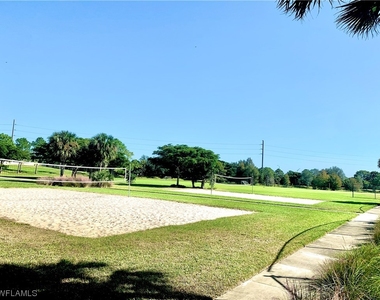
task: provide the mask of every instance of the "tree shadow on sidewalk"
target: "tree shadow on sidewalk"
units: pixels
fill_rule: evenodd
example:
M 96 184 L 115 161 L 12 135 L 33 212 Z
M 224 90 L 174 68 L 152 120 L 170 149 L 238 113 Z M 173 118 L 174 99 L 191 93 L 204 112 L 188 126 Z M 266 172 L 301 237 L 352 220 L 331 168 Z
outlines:
M 16 298 L 21 295 L 28 298 L 45 299 L 68 299 L 72 300 L 87 299 L 111 299 L 115 300 L 122 299 L 185 299 L 210 300 L 211 298 L 206 296 L 183 292 L 177 290 L 169 285 L 163 273 L 152 271 L 141 271 L 119 270 L 114 272 L 105 280 L 100 280 L 89 274 L 92 269 L 100 269 L 107 266 L 105 263 L 92 262 L 82 262 L 75 264 L 65 260 L 62 260 L 55 264 L 42 264 L 35 266 L 29 266 L 13 264 L 4 264 L 0 265 L 0 293 L 11 298 Z M 8 292 L 8 295 L 3 293 Z

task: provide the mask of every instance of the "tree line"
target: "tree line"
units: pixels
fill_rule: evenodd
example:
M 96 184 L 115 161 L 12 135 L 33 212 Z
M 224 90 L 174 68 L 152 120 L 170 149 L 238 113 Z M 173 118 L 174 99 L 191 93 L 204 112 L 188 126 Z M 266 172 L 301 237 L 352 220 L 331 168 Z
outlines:
M 187 179 L 192 181 L 193 188 L 198 181 L 201 187 L 216 174 L 232 177 L 250 177 L 250 184 L 260 184 L 270 186 L 303 187 L 326 190 L 337 190 L 344 189 L 352 191 L 357 191 L 363 189 L 376 191 L 380 186 L 380 172 L 363 170 L 357 171 L 353 177 L 347 178 L 341 168 L 335 166 L 321 170 L 317 169 L 305 169 L 300 172 L 291 170 L 285 173 L 279 168 L 275 170 L 269 167 L 258 168 L 250 158 L 236 162 L 227 162 L 220 160 L 219 155 L 210 150 L 199 147 L 192 147 L 185 145 L 175 145 L 169 144 L 158 147 L 150 156 L 143 156 L 138 160 L 132 160 L 133 153 L 119 140 L 110 135 L 103 133 L 98 134 L 91 138 L 82 138 L 69 131 L 61 131 L 52 133 L 46 140 L 40 136 L 34 141 L 30 142 L 25 138 L 17 138 L 14 143 L 12 138 L 4 133 L 0 134 L 0 158 L 12 159 L 64 165 L 69 165 L 105 168 L 131 168 L 132 176 L 158 177 L 162 178 L 170 176 L 176 179 L 176 185 L 180 186 L 180 179 Z M 240 179 L 224 178 L 223 182 L 234 183 L 241 183 Z M 72 170 L 72 176 L 76 176 L 76 170 Z M 92 176 L 97 176 L 98 172 L 93 172 Z M 61 167 L 61 176 L 65 168 Z

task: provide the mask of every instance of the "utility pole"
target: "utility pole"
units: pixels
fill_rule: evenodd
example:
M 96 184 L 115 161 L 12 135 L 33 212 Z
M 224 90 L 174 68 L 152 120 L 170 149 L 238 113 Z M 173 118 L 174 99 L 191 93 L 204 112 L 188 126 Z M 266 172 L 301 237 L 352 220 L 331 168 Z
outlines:
M 15 125 L 15 119 L 13 119 L 12 132 L 11 136 L 12 140 L 12 143 L 14 141 L 14 137 Z
M 261 169 L 263 169 L 264 165 L 264 140 L 262 140 L 262 154 L 261 152 L 262 156 L 262 160 Z

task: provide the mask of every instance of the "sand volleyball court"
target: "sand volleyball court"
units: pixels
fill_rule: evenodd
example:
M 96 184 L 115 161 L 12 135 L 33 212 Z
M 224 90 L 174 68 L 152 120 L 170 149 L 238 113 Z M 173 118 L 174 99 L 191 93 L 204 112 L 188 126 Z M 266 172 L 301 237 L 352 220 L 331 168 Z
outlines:
M 81 192 L 44 188 L 0 188 L 0 217 L 37 227 L 61 232 L 70 235 L 86 237 L 99 237 L 133 232 L 170 225 L 179 225 L 197 222 L 203 220 L 211 220 L 223 217 L 236 216 L 253 213 L 248 211 L 210 207 L 199 205 L 179 203 L 171 201 L 149 199 Z

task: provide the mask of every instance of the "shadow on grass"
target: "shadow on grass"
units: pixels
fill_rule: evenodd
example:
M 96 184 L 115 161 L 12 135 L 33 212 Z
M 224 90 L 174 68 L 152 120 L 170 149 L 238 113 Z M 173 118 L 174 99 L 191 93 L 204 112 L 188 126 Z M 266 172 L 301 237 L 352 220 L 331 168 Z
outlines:
M 364 205 L 379 206 L 380 204 L 379 202 L 369 202 L 363 201 L 357 200 L 359 201 L 353 201 L 343 200 L 341 201 L 337 200 L 329 201 L 329 202 L 343 204 L 349 204 L 360 205 Z M 375 198 L 374 200 L 376 200 Z
M 107 265 L 103 263 L 91 262 L 82 262 L 75 264 L 65 260 L 62 260 L 55 264 L 43 264 L 35 266 L 30 266 L 11 264 L 4 264 L 0 265 L 0 293 L 8 291 L 8 297 L 14 298 L 20 295 L 41 299 L 116 299 L 188 299 L 207 300 L 211 299 L 210 297 L 177 291 L 167 283 L 163 273 L 152 271 L 141 271 L 119 270 L 112 273 L 106 280 L 102 281 L 90 275 L 92 269 L 99 269 Z
M 284 244 L 278 252 L 275 258 L 267 269 L 267 270 L 269 273 L 272 269 L 274 265 L 279 259 L 287 246 L 289 243 L 298 237 L 307 232 L 315 229 L 321 227 L 328 225 L 342 222 L 342 220 L 338 221 L 336 221 L 318 225 L 307 229 L 297 234 L 284 243 Z M 347 219 L 346 221 L 348 221 Z

